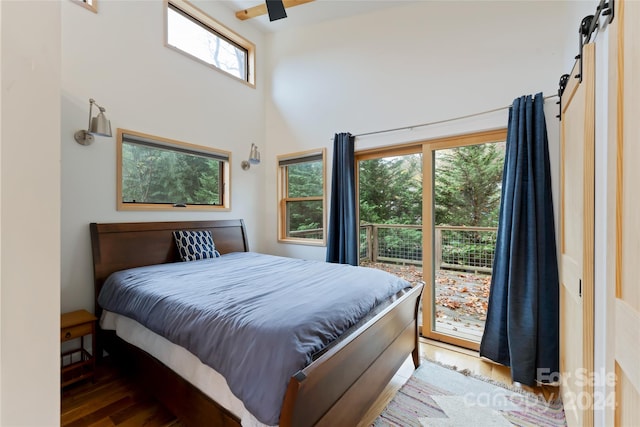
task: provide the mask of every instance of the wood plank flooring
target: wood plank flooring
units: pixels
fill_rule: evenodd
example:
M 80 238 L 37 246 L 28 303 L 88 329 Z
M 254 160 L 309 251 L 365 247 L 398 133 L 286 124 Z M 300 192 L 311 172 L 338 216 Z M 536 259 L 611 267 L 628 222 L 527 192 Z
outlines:
M 98 365 L 95 383 L 87 382 L 68 387 L 61 392 L 61 426 L 86 427 L 128 426 L 163 427 L 185 427 L 182 423 L 167 409 L 151 397 L 130 379 L 109 363 L 108 358 Z M 509 368 L 481 359 L 476 352 L 437 342 L 422 339 L 420 351 L 422 357 L 447 365 L 455 366 L 459 369 L 468 369 L 471 373 L 484 376 L 507 384 L 511 384 Z M 409 357 L 362 420 L 357 427 L 370 426 L 413 372 L 413 365 Z M 545 386 L 525 389 L 543 396 L 548 400 L 557 397 L 558 387 Z
M 89 381 L 70 386 L 61 391 L 61 427 L 71 427 L 143 426 L 150 427 L 183 427 L 179 420 L 169 411 L 145 392 L 133 381 L 122 373 L 105 358 L 97 367 L 95 383 Z

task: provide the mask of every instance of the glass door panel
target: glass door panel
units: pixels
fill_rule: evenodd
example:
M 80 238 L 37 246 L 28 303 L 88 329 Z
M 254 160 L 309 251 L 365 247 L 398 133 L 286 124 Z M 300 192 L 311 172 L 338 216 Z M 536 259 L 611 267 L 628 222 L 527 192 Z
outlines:
M 501 129 L 419 142 L 414 145 L 395 148 L 386 147 L 356 153 L 360 228 L 360 265 L 382 269 L 398 275 L 413 283 L 425 282 L 421 307 L 421 334 L 429 338 L 472 349 L 478 349 L 484 328 L 490 286 L 499 210 L 506 129 Z
M 503 141 L 429 150 L 432 155 L 431 174 L 433 178 L 431 184 L 432 228 L 429 233 L 432 237 L 431 284 L 430 306 L 427 315 L 428 328 L 423 328 L 423 335 L 477 349 L 484 329 L 497 231 L 505 145 Z
M 422 215 L 422 146 L 417 146 L 412 153 L 387 152 L 358 159 L 358 187 L 360 238 L 360 265 L 381 269 L 400 276 L 413 283 L 422 281 L 423 236 Z

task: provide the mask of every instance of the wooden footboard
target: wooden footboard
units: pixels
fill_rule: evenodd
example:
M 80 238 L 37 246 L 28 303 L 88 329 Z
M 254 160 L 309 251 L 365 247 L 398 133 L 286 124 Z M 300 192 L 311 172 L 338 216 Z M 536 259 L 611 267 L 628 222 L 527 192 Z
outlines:
M 421 284 L 412 289 L 393 304 L 363 325 L 339 344 L 292 377 L 285 398 L 280 420 L 280 427 L 323 425 L 329 426 L 356 425 L 409 355 L 412 354 L 415 367 L 419 366 L 419 355 L 417 317 L 417 309 L 423 285 Z

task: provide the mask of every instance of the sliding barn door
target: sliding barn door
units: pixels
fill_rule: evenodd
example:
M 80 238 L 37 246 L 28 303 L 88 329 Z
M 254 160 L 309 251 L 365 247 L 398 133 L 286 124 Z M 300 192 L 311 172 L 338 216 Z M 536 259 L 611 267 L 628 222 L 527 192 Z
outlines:
M 595 44 L 586 44 L 583 49 L 581 83 L 579 78 L 580 68 L 577 62 L 561 98 L 561 176 L 560 277 L 560 365 L 562 382 L 561 391 L 568 426 L 593 426 L 592 397 L 592 385 L 582 379 L 580 372 L 593 372 L 593 318 L 594 314 L 593 295 L 594 273 L 594 172 L 595 126 Z
M 613 82 L 609 87 L 610 113 L 609 120 L 609 153 L 616 153 L 614 172 L 607 177 L 615 183 L 615 206 L 610 206 L 608 214 L 615 217 L 615 235 L 613 244 L 609 245 L 611 257 L 615 262 L 615 277 L 608 281 L 608 286 L 612 287 L 607 308 L 609 327 L 607 333 L 613 334 L 613 344 L 609 349 L 609 355 L 613 357 L 613 366 L 616 375 L 615 390 L 614 421 L 616 426 L 631 426 L 640 424 L 640 192 L 640 1 L 616 1 L 615 17 L 610 30 L 610 45 L 609 76 Z

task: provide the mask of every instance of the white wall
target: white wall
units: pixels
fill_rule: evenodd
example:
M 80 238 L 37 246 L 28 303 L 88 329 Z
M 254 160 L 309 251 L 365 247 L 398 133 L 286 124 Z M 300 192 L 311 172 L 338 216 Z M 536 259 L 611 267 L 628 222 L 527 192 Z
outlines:
M 276 243 L 277 210 L 275 180 L 276 172 L 275 157 L 279 154 L 326 146 L 331 159 L 331 140 L 335 132 L 362 133 L 447 119 L 507 106 L 517 97 L 542 91 L 546 95 L 555 95 L 568 53 L 564 42 L 574 27 L 574 22 L 567 20 L 567 2 L 514 1 L 434 2 L 428 1 L 324 23 L 298 30 L 276 33 L 269 38 L 270 95 L 267 99 L 266 154 L 263 158 L 267 173 L 265 184 L 266 204 L 265 246 L 269 252 L 307 258 L 324 259 L 325 248 Z M 492 115 L 437 127 L 356 139 L 356 149 L 425 139 L 440 134 L 454 134 L 470 130 L 506 126 L 507 110 Z M 556 175 L 558 162 L 558 130 L 554 100 L 547 107 L 551 155 Z
M 137 1 L 100 1 L 97 15 L 69 1 L 61 2 L 62 14 L 62 183 L 61 308 L 62 312 L 83 308 L 93 311 L 93 276 L 89 230 L 89 222 L 162 221 L 166 220 L 244 218 L 248 229 L 251 249 L 261 250 L 259 228 L 262 222 L 259 212 L 265 200 L 261 191 L 264 169 L 260 165 L 243 172 L 239 163 L 248 157 L 251 142 L 264 148 L 264 123 L 265 87 L 263 34 L 235 18 L 231 10 L 216 2 L 193 2 L 209 15 L 254 43 L 257 51 L 257 88 L 252 88 L 163 46 L 163 1 Z M 120 212 L 116 210 L 116 163 L 115 128 L 128 129 L 196 144 L 232 151 L 231 212 Z M 74 132 L 87 126 L 90 96 L 107 109 L 106 115 L 111 120 L 114 138 L 99 137 L 91 146 L 82 146 L 73 141 Z
M 0 77 L 0 156 L 1 160 L 0 225 L 1 234 L 0 257 L 0 341 L 1 345 L 0 384 L 0 426 L 53 426 L 59 424 L 59 376 L 60 220 L 60 2 L 44 1 L 1 1 L 0 35 L 2 58 Z

